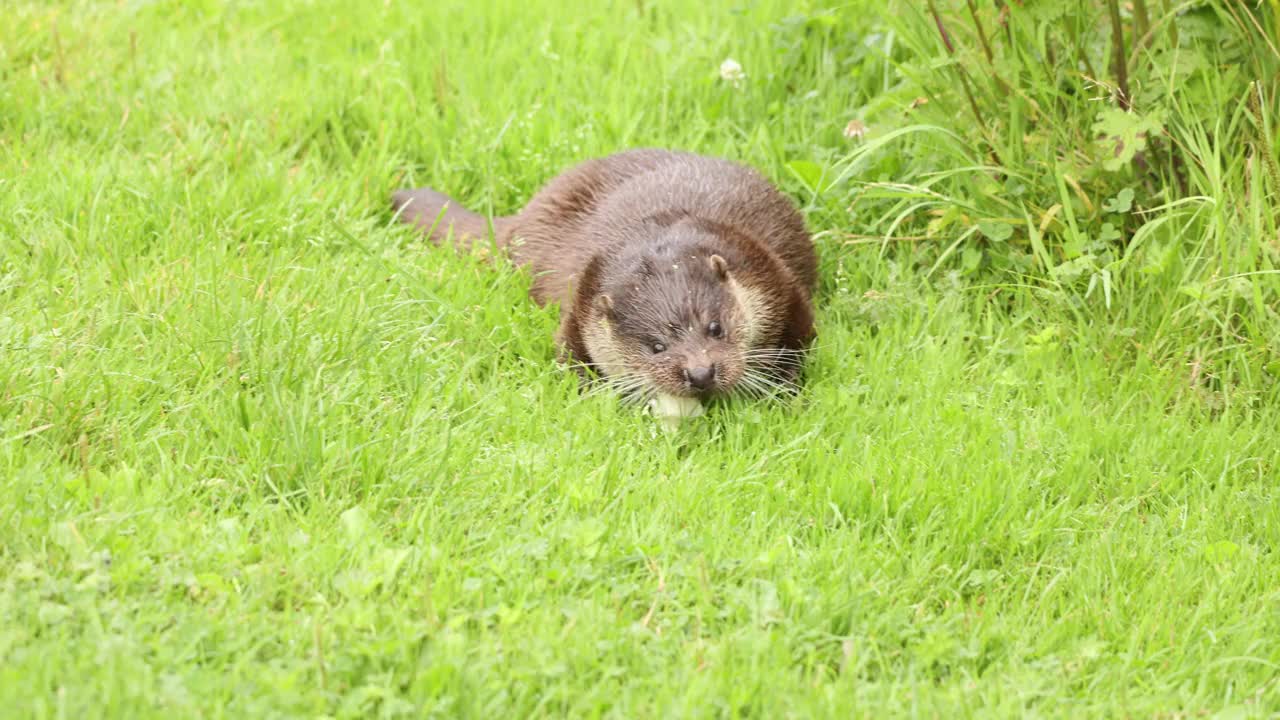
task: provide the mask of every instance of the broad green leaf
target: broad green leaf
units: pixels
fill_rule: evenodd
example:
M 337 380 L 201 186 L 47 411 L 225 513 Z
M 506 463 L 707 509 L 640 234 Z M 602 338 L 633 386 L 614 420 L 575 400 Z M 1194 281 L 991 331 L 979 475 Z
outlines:
M 1119 192 L 1116 196 L 1108 200 L 1103 207 L 1103 211 L 1111 213 L 1127 213 L 1132 209 L 1132 204 L 1135 194 L 1133 189 L 1126 187 Z
M 1057 279 L 1069 281 L 1077 279 L 1084 273 L 1093 268 L 1094 264 L 1092 255 L 1084 255 L 1060 264 L 1050 270 L 1051 275 Z
M 1093 130 L 1104 138 L 1103 145 L 1106 156 L 1103 160 L 1103 167 L 1109 171 L 1118 171 L 1126 167 L 1138 152 L 1146 148 L 1148 136 L 1160 132 L 1164 124 L 1164 112 L 1158 109 L 1145 115 L 1125 111 L 1118 108 L 1109 107 L 1100 111 L 1097 119 L 1093 126 Z
M 994 242 L 1003 242 L 1009 239 L 1013 234 L 1013 227 L 1007 223 L 989 220 L 983 220 L 978 223 L 978 229 L 985 237 Z
M 800 160 L 793 160 L 785 165 L 798 179 L 810 189 L 814 191 L 820 190 L 820 185 L 823 175 L 823 171 L 822 167 L 812 161 Z

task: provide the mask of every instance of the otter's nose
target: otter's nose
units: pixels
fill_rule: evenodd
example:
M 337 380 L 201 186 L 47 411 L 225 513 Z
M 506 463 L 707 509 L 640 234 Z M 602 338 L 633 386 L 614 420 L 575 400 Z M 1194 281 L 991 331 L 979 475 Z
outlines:
M 715 368 L 712 366 L 688 367 L 685 370 L 686 377 L 692 387 L 701 390 L 705 390 L 711 388 L 714 382 L 715 374 Z

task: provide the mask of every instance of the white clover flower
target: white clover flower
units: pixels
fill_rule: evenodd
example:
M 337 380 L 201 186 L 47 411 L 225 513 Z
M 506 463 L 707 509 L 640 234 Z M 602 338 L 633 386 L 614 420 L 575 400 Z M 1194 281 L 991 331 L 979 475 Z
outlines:
M 852 119 L 846 126 L 843 132 L 844 137 L 851 139 L 855 139 L 863 137 L 866 133 L 868 129 L 864 122 L 857 119 Z
M 726 58 L 721 64 L 719 70 L 721 78 L 730 83 L 735 87 L 739 87 L 746 76 L 740 63 L 731 58 Z

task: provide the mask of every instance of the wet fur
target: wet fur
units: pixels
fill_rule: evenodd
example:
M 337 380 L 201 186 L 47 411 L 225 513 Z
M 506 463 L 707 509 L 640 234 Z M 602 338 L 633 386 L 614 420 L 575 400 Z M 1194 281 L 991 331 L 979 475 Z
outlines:
M 492 219 L 493 240 L 517 262 L 533 271 L 532 298 L 540 304 L 559 303 L 562 317 L 557 339 L 565 355 L 594 369 L 623 391 L 691 394 L 684 372 L 689 363 L 716 361 L 720 373 L 716 391 L 730 392 L 740 381 L 757 388 L 792 381 L 799 367 L 799 356 L 814 336 L 810 295 L 816 279 L 816 253 L 802 218 L 790 201 L 755 171 L 730 161 L 681 152 L 642 148 L 587 161 L 551 180 L 517 215 Z M 392 201 L 402 220 L 413 224 L 437 242 L 450 238 L 465 246 L 490 234 L 490 222 L 435 191 L 426 188 L 397 192 Z M 661 335 L 672 348 L 665 354 L 648 353 L 649 338 Z M 709 337 L 705 329 L 712 318 L 725 325 L 724 338 Z

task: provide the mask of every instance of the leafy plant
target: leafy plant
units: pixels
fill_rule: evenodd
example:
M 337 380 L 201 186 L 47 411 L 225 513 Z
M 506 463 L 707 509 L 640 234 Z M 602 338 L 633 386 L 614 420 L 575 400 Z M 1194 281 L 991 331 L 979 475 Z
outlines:
M 935 274 L 948 268 L 988 274 L 994 282 L 1033 283 L 1063 304 L 1129 316 L 1116 321 L 1158 327 L 1154 345 L 1185 336 L 1224 347 L 1251 347 L 1242 363 L 1264 363 L 1280 352 L 1274 328 L 1280 323 L 1280 162 L 1276 117 L 1280 117 L 1280 22 L 1274 1 L 1211 0 L 1189 3 L 1095 0 L 1069 4 L 1037 0 L 979 3 L 969 0 L 894 1 L 886 17 L 901 42 L 889 59 L 900 82 L 860 113 L 871 131 L 838 165 L 831 193 L 843 193 L 856 233 L 881 237 L 886 248 L 899 238 L 916 238 L 909 257 Z M 1180 310 L 1187 299 L 1176 288 L 1221 282 L 1236 277 L 1240 292 L 1202 295 L 1196 312 Z M 875 175 L 884 156 L 906 154 L 915 160 L 892 175 Z M 1174 319 L 1144 318 L 1154 307 Z

